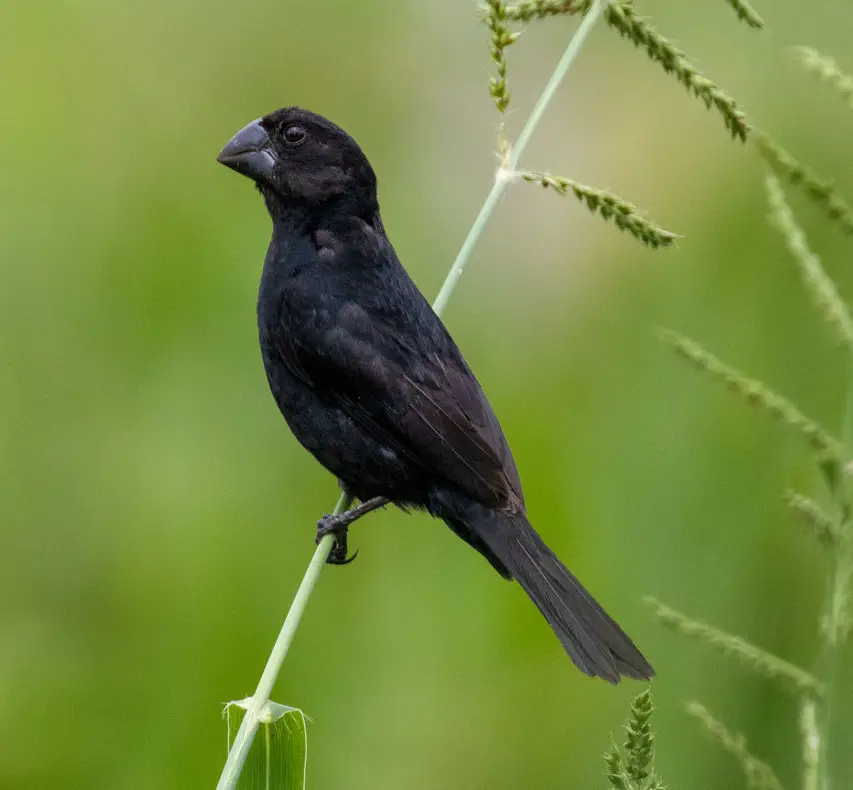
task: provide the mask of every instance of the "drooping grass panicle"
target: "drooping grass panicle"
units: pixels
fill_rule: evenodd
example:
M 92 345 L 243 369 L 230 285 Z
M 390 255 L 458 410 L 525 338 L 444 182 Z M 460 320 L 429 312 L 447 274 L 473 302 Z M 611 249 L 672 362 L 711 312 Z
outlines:
M 802 164 L 766 133 L 753 130 L 752 137 L 761 155 L 778 176 L 803 189 L 808 196 L 821 208 L 827 217 L 838 223 L 845 232 L 853 234 L 853 207 L 840 195 L 832 181 L 823 178 L 810 168 Z
M 745 0 L 725 0 L 735 12 L 739 19 L 744 22 L 749 26 L 758 29 L 764 28 L 765 24 L 762 18 L 752 6 Z
M 663 625 L 681 634 L 697 638 L 709 645 L 739 660 L 749 668 L 771 679 L 781 681 L 797 692 L 818 695 L 822 692 L 822 684 L 810 673 L 738 637 L 701 622 L 692 619 L 652 598 L 647 598 L 646 602 Z
M 842 446 L 826 430 L 802 413 L 793 403 L 770 389 L 761 382 L 750 378 L 719 360 L 694 341 L 671 330 L 659 330 L 657 334 L 660 340 L 681 356 L 708 373 L 725 385 L 727 389 L 741 396 L 750 404 L 766 411 L 774 418 L 798 431 L 818 454 L 822 467 L 837 467 L 843 459 Z
M 788 248 L 800 269 L 805 286 L 810 292 L 821 315 L 840 339 L 853 352 L 853 320 L 847 306 L 841 297 L 835 284 L 825 271 L 819 258 L 810 248 L 805 234 L 798 224 L 788 203 L 778 178 L 769 174 L 765 182 L 770 211 L 769 216 L 770 222 L 782 235 Z
M 524 0 L 514 5 L 506 6 L 505 11 L 506 19 L 513 21 L 526 22 L 555 16 L 570 15 L 586 12 L 591 5 L 591 0 Z
M 650 689 L 646 689 L 634 698 L 624 729 L 626 738 L 622 750 L 615 746 L 604 757 L 607 773 L 607 778 L 611 786 L 620 790 L 657 790 L 664 787 L 663 783 L 655 773 L 653 764 L 654 758 L 654 735 L 651 728 L 650 719 L 654 709 Z
M 637 14 L 632 2 L 617 2 L 613 0 L 605 10 L 605 20 L 624 37 L 633 41 L 635 45 L 645 49 L 651 59 L 659 63 L 667 73 L 673 74 L 680 83 L 704 102 L 708 108 L 714 108 L 722 117 L 726 126 L 734 138 L 745 141 L 750 130 L 746 117 L 732 97 L 712 81 L 700 73 L 683 52 L 641 17 Z
M 704 706 L 697 702 L 689 702 L 686 707 L 687 712 L 701 723 L 711 739 L 734 757 L 742 767 L 747 780 L 747 786 L 752 790 L 783 790 L 783 786 L 773 770 L 764 762 L 753 756 L 747 749 L 745 738 L 742 734 L 734 734 L 723 724 L 713 716 Z
M 784 496 L 784 501 L 796 516 L 798 520 L 809 533 L 813 535 L 820 544 L 826 548 L 833 550 L 837 548 L 839 541 L 839 537 L 836 523 L 815 500 L 793 491 L 788 490 Z
M 832 86 L 846 98 L 849 106 L 853 110 L 853 77 L 841 70 L 840 66 L 832 57 L 826 56 L 812 48 L 803 46 L 795 49 L 804 68 Z
M 561 195 L 572 193 L 592 211 L 606 220 L 613 220 L 619 229 L 628 232 L 643 243 L 655 249 L 672 245 L 679 236 L 661 228 L 643 217 L 634 205 L 613 194 L 566 178 L 545 173 L 525 172 L 521 176 L 526 181 L 539 184 L 546 188 L 551 188 Z
M 504 114 L 509 104 L 510 94 L 507 83 L 507 66 L 505 56 L 505 49 L 517 40 L 519 33 L 513 33 L 508 26 L 505 8 L 504 0 L 487 0 L 485 8 L 485 18 L 490 36 L 490 54 L 492 61 L 496 66 L 497 76 L 490 78 L 489 91 L 499 111 Z
M 809 697 L 803 697 L 800 714 L 800 730 L 802 739 L 803 777 L 803 790 L 819 790 L 819 771 L 821 740 L 817 720 L 817 708 L 814 700 Z

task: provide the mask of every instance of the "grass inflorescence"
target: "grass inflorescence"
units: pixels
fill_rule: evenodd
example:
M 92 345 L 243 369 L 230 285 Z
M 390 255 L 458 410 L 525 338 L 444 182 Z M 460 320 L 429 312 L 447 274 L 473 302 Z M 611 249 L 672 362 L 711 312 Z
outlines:
M 645 50 L 651 59 L 660 64 L 665 71 L 675 76 L 680 83 L 704 102 L 709 109 L 714 108 L 721 116 L 727 128 L 735 139 L 746 141 L 750 128 L 745 115 L 731 96 L 711 80 L 699 72 L 683 51 L 676 46 L 636 12 L 632 2 L 610 2 L 605 12 L 606 21 L 623 36 Z
M 813 535 L 819 544 L 828 549 L 833 550 L 837 549 L 839 542 L 839 535 L 836 521 L 813 499 L 797 492 L 787 491 L 784 496 L 785 503 L 797 517 L 799 521 L 808 532 Z
M 624 726 L 625 740 L 621 750 L 615 746 L 605 755 L 606 776 L 610 785 L 617 790 L 662 790 L 665 786 L 654 770 L 654 736 L 650 722 L 654 708 L 650 690 L 646 689 L 633 700 L 628 718 Z
M 823 211 L 828 218 L 839 224 L 846 233 L 853 233 L 853 208 L 837 190 L 833 181 L 822 177 L 809 167 L 801 163 L 797 159 L 766 133 L 754 131 L 752 137 L 761 155 L 777 175 L 803 190 Z
M 764 28 L 765 24 L 763 19 L 753 7 L 745 0 L 725 0 L 735 12 L 738 18 L 752 28 L 760 29 Z
M 850 370 L 847 395 L 842 409 L 840 440 L 804 415 L 795 403 L 773 392 L 767 385 L 727 366 L 695 342 L 673 332 L 661 333 L 662 340 L 686 359 L 805 437 L 816 452 L 817 467 L 826 488 L 826 507 L 812 497 L 793 491 L 785 492 L 785 503 L 828 555 L 828 590 L 820 617 L 821 647 L 812 674 L 735 636 L 694 620 L 658 602 L 653 603 L 660 621 L 679 632 L 693 636 L 733 654 L 754 671 L 787 681 L 799 696 L 803 790 L 835 790 L 828 749 L 833 722 L 832 710 L 840 648 L 845 644 L 850 632 L 850 592 L 853 579 L 853 494 L 851 490 L 851 465 L 845 462 L 853 447 L 853 321 L 850 309 L 818 256 L 813 252 L 785 196 L 780 178 L 800 187 L 821 208 L 826 216 L 849 232 L 853 230 L 853 211 L 828 179 L 823 178 L 797 160 L 764 132 L 753 133 L 753 139 L 772 172 L 765 179 L 770 223 L 777 229 L 801 275 L 803 284 L 820 316 L 843 342 L 846 368 Z M 780 790 L 783 785 L 769 765 L 750 754 L 743 735 L 734 734 L 702 705 L 694 701 L 687 708 L 721 747 L 735 756 L 742 767 L 749 787 L 755 790 Z M 800 50 L 806 66 L 834 84 L 849 98 L 853 85 L 833 61 L 810 50 Z
M 618 228 L 632 235 L 643 243 L 655 249 L 662 246 L 670 246 L 679 237 L 675 234 L 665 230 L 643 217 L 634 205 L 611 193 L 566 178 L 545 173 L 523 172 L 522 176 L 524 180 L 539 184 L 545 188 L 550 188 L 562 195 L 573 194 L 593 212 L 598 214 L 606 220 L 612 220 Z
M 517 40 L 518 34 L 511 31 L 510 23 L 523 24 L 559 16 L 583 15 L 594 17 L 600 14 L 611 27 L 646 51 L 649 56 L 708 106 L 720 113 L 733 136 L 745 141 L 749 128 L 745 116 L 732 97 L 715 83 L 700 73 L 685 54 L 637 13 L 632 0 L 525 0 L 509 5 L 499 0 L 489 0 L 481 9 L 491 36 L 490 56 L 497 69 L 497 76 L 490 78 L 489 91 L 500 112 L 505 113 L 510 100 L 507 84 L 506 47 Z M 632 235 L 644 244 L 655 249 L 672 245 L 677 236 L 645 219 L 632 204 L 604 190 L 582 184 L 572 179 L 545 173 L 525 171 L 515 172 L 506 164 L 513 162 L 512 147 L 504 140 L 502 129 L 499 146 L 504 177 L 512 181 L 517 175 L 529 181 L 535 181 L 564 195 L 572 192 L 593 211 L 606 220 L 612 220 L 618 228 Z M 742 0 L 731 0 L 741 17 L 753 24 L 761 22 L 759 16 Z
M 505 11 L 507 19 L 518 22 L 527 22 L 544 19 L 549 17 L 571 15 L 586 12 L 591 5 L 591 0 L 522 0 L 522 2 L 506 7 Z
M 488 0 L 486 7 L 485 19 L 490 35 L 490 53 L 491 59 L 497 70 L 497 77 L 490 78 L 489 89 L 496 106 L 501 113 L 505 113 L 510 101 L 510 94 L 507 83 L 507 65 L 505 55 L 506 48 L 516 41 L 519 35 L 511 31 L 507 23 L 504 0 Z
M 843 456 L 841 445 L 831 434 L 813 420 L 805 416 L 793 402 L 776 393 L 761 381 L 749 377 L 724 363 L 691 339 L 670 330 L 658 330 L 659 339 L 681 356 L 725 385 L 728 390 L 739 395 L 751 405 L 767 412 L 774 418 L 799 432 L 819 455 L 823 463 L 831 462 L 840 463 Z
M 827 274 L 819 258 L 811 250 L 804 232 L 798 224 L 786 199 L 779 180 L 773 175 L 767 175 L 765 182 L 770 210 L 769 217 L 771 223 L 781 234 L 792 256 L 800 269 L 806 289 L 811 293 L 820 314 L 841 340 L 853 353 L 853 323 L 847 306 L 842 299 L 835 284 Z
M 609 0 L 604 10 L 604 18 L 609 25 L 646 52 L 651 59 L 659 64 L 691 92 L 703 101 L 708 108 L 714 108 L 722 117 L 731 134 L 737 139 L 746 140 L 749 129 L 745 114 L 741 111 L 734 99 L 714 82 L 699 72 L 685 53 L 664 36 L 645 19 L 638 14 L 632 0 Z M 503 18 L 510 21 L 527 22 L 557 16 L 587 13 L 592 4 L 589 0 L 575 0 L 571 3 L 558 0 L 524 0 L 517 4 L 503 7 Z M 763 22 L 756 12 L 743 0 L 727 0 L 735 9 L 741 19 L 754 27 L 763 27 Z
M 849 107 L 853 110 L 853 76 L 845 73 L 834 59 L 821 53 L 811 47 L 798 47 L 796 51 L 804 68 L 832 86 L 846 98 Z
M 768 764 L 758 759 L 748 750 L 745 737 L 741 734 L 732 733 L 726 726 L 712 715 L 705 706 L 697 702 L 689 702 L 686 707 L 687 713 L 693 717 L 701 724 L 712 740 L 735 758 L 740 765 L 746 777 L 747 785 L 750 790 L 784 790 L 783 786 L 773 770 Z
M 741 638 L 691 618 L 652 598 L 646 598 L 647 602 L 660 622 L 667 627 L 681 634 L 696 638 L 736 658 L 749 668 L 771 679 L 779 681 L 800 693 L 819 696 L 822 692 L 822 683 L 808 672 L 752 644 Z

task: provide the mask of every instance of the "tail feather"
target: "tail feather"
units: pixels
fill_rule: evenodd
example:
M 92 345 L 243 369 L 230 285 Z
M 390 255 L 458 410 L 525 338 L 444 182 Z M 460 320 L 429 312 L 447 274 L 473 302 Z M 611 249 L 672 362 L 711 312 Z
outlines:
M 436 514 L 453 523 L 453 528 L 458 534 L 463 524 L 474 539 L 466 538 L 472 545 L 483 544 L 488 548 L 486 555 L 497 568 L 494 558 L 516 579 L 550 625 L 572 661 L 587 675 L 600 677 L 614 684 L 623 676 L 638 679 L 648 679 L 654 675 L 654 670 L 627 635 L 552 552 L 521 513 L 512 514 L 490 509 L 469 500 L 462 502 L 455 497 L 442 497 L 442 506 Z

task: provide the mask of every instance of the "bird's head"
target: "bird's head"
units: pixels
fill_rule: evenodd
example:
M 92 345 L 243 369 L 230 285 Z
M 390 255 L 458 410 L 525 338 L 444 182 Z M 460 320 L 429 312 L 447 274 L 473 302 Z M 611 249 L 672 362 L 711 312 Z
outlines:
M 277 110 L 251 123 L 236 133 L 218 155 L 217 161 L 255 181 L 266 201 L 271 213 L 286 212 L 300 208 L 315 210 L 333 206 L 367 218 L 378 211 L 375 175 L 366 157 L 357 144 L 347 133 L 323 117 L 295 106 Z

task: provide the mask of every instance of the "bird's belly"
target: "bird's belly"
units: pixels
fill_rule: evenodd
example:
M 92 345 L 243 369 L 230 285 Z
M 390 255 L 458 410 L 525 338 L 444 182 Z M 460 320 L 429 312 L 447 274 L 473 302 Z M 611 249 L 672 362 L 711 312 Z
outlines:
M 409 461 L 372 434 L 364 429 L 341 408 L 323 398 L 313 389 L 287 371 L 279 371 L 269 376 L 271 389 L 281 412 L 295 437 L 321 464 L 341 481 L 349 492 L 363 500 L 376 496 L 384 496 L 402 504 L 421 505 L 426 499 L 422 477 Z

